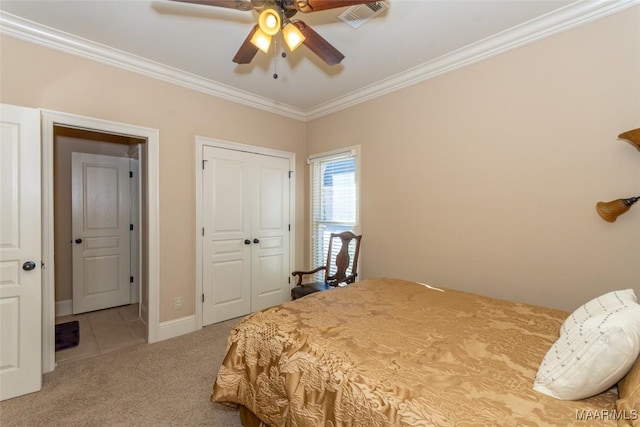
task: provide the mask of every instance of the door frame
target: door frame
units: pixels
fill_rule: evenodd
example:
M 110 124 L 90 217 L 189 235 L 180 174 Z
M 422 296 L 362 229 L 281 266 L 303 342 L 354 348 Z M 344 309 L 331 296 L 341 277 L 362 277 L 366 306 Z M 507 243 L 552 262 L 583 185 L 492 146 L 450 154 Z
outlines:
M 289 184 L 289 221 L 291 226 L 289 244 L 289 264 L 291 269 L 295 264 L 295 240 L 296 235 L 295 224 L 295 173 L 296 157 L 295 153 L 212 138 L 196 135 L 195 171 L 196 218 L 195 227 L 196 257 L 196 286 L 195 299 L 196 325 L 198 329 L 203 327 L 202 299 L 203 289 L 202 261 L 203 245 L 202 233 L 203 223 L 202 211 L 203 207 L 202 193 L 203 189 L 202 167 L 203 161 L 203 147 L 206 146 L 245 152 L 288 159 L 290 175 Z
M 134 172 L 130 183 L 130 223 L 134 225 L 135 233 L 131 233 L 130 244 L 130 264 L 132 267 L 131 275 L 135 278 L 131 284 L 130 300 L 132 304 L 138 303 L 142 302 L 141 296 L 140 275 L 142 271 L 142 259 L 141 248 L 142 230 L 140 229 L 141 219 L 141 201 L 142 193 L 140 188 L 141 182 L 140 176 L 141 170 L 139 166 L 141 161 L 141 153 L 140 144 L 136 144 L 130 148 L 129 153 L 131 156 L 135 152 L 136 158 L 129 157 L 129 163 L 130 171 Z M 141 316 L 141 303 L 138 312 Z
M 49 110 L 41 109 L 42 155 L 42 255 L 45 268 L 42 275 L 42 320 L 43 324 L 42 339 L 42 350 L 43 374 L 55 370 L 55 280 L 54 249 L 54 217 L 53 213 L 54 191 L 53 187 L 54 173 L 54 125 L 69 127 L 146 139 L 147 143 L 147 194 L 148 250 L 148 321 L 147 342 L 153 343 L 159 340 L 159 285 L 160 281 L 159 196 L 159 130 Z

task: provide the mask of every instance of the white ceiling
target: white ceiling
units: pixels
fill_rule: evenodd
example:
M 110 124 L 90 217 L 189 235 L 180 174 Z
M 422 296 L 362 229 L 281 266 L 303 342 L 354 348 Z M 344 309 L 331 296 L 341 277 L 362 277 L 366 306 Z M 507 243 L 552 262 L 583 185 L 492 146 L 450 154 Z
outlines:
M 167 0 L 1 0 L 0 32 L 146 74 L 219 96 L 303 120 L 311 119 L 447 71 L 638 4 L 636 0 L 588 1 L 538 0 L 473 0 L 469 1 L 453 0 L 429 1 L 387 0 L 390 9 L 355 30 L 336 17 L 348 8 L 295 15 L 313 28 L 346 56 L 342 63 L 332 67 L 326 65 L 304 46 L 282 59 L 282 42 L 277 53 L 272 49 L 269 55 L 259 52 L 250 65 L 237 65 L 231 60 L 258 18 L 256 12 L 174 2 Z

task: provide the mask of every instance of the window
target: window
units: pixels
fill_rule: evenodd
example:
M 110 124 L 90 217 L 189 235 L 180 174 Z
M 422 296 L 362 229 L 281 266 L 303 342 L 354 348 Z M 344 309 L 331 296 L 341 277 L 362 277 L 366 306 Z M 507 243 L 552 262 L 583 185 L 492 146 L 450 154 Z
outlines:
M 358 163 L 359 146 L 346 150 L 313 156 L 309 159 L 311 179 L 311 266 L 325 265 L 330 234 L 351 231 L 358 234 L 359 230 L 359 212 Z M 319 273 L 315 280 L 323 280 L 323 273 Z

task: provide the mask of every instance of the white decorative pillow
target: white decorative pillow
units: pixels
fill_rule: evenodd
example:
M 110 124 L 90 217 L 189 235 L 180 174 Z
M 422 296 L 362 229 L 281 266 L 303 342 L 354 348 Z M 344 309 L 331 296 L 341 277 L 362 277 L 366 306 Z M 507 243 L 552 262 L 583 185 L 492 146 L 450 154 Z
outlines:
M 610 292 L 595 298 L 589 301 L 574 311 L 564 322 L 560 329 L 560 335 L 567 333 L 568 329 L 577 325 L 589 317 L 602 313 L 609 309 L 622 305 L 626 302 L 637 303 L 637 298 L 633 289 L 628 289 L 624 290 L 619 290 Z
M 605 307 L 598 313 L 584 319 L 567 329 L 552 346 L 544 358 L 537 373 L 533 388 L 539 392 L 563 400 L 577 400 L 589 397 L 605 391 L 617 383 L 630 369 L 640 353 L 640 305 L 630 301 L 621 301 L 620 305 L 613 307 Z

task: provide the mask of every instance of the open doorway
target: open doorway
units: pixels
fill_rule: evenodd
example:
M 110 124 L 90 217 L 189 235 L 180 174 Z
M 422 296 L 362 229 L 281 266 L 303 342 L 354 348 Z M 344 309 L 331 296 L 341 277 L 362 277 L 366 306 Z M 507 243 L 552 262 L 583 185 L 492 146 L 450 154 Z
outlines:
M 132 138 L 143 141 L 138 147 L 140 159 L 139 177 L 141 190 L 147 190 L 140 197 L 140 217 L 146 220 L 139 225 L 142 233 L 139 243 L 140 270 L 139 274 L 140 296 L 142 311 L 140 316 L 146 320 L 146 328 L 147 342 L 152 343 L 160 340 L 159 301 L 160 268 L 159 257 L 160 252 L 159 235 L 159 131 L 155 129 L 47 110 L 41 110 L 42 124 L 42 255 L 43 263 L 42 286 L 42 361 L 43 373 L 54 371 L 56 365 L 55 360 L 56 266 L 54 259 L 56 238 L 54 232 L 54 206 L 56 201 L 54 187 L 54 131 L 58 128 L 66 128 L 65 132 L 80 131 L 116 137 Z
M 148 283 L 142 273 L 148 266 L 142 254 L 146 252 L 147 232 L 146 203 L 146 180 L 140 178 L 146 175 L 146 140 L 142 138 L 55 125 L 53 131 L 54 254 L 55 272 L 55 324 L 63 330 L 65 326 L 77 329 L 79 341 L 64 349 L 64 343 L 57 343 L 56 362 L 86 358 L 116 349 L 147 341 Z

